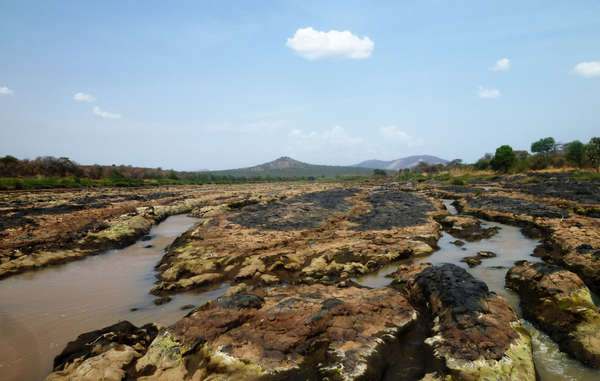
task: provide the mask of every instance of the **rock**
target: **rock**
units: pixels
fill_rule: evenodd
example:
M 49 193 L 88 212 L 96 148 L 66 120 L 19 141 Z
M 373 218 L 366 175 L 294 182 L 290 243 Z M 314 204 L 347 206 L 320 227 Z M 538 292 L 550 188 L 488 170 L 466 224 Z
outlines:
M 481 264 L 481 260 L 484 259 L 489 258 L 496 257 L 496 254 L 492 252 L 486 251 L 479 251 L 476 256 L 464 257 L 466 258 L 461 259 L 461 262 L 463 262 L 467 263 L 470 268 L 475 267 Z
M 168 296 L 165 296 L 161 297 L 154 299 L 153 303 L 158 306 L 158 305 L 162 305 L 167 303 L 171 301 L 172 299 L 172 298 Z
M 182 306 L 181 305 L 180 310 L 187 310 L 194 309 L 196 306 L 192 304 L 187 304 Z
M 446 369 L 441 371 L 452 379 L 467 380 L 536 380 L 535 375 L 530 338 L 520 326 L 519 319 L 506 300 L 489 291 L 486 284 L 476 279 L 463 269 L 455 265 L 449 264 L 434 266 L 422 263 L 410 266 L 400 266 L 394 276 L 393 286 L 403 292 L 417 308 L 433 320 L 432 336 L 425 341 L 433 349 L 433 356 L 444 364 Z
M 154 324 L 148 324 L 139 328 L 126 321 L 123 321 L 108 327 L 79 335 L 77 339 L 68 343 L 64 350 L 54 359 L 53 373 L 48 376 L 46 380 L 97 380 L 101 379 L 112 380 L 121 380 L 134 359 L 141 355 L 156 336 L 161 327 Z
M 307 379 L 334 380 L 379 379 L 385 371 L 386 366 L 373 366 L 374 362 L 387 354 L 386 348 L 396 342 L 403 331 L 416 321 L 417 314 L 404 297 L 392 289 L 341 288 L 321 285 L 304 285 L 272 288 L 263 297 L 249 294 L 238 294 L 212 302 L 198 309 L 158 335 L 145 354 L 135 365 L 140 380 L 209 380 Z
M 465 245 L 465 242 L 460 240 L 456 240 L 451 242 L 450 243 L 458 247 L 461 247 Z
M 497 227 L 492 227 L 486 228 L 482 227 L 481 223 L 477 218 L 466 216 L 445 216 L 440 221 L 441 224 L 448 233 L 457 238 L 463 239 L 470 242 L 489 238 L 496 234 L 500 229 Z
M 264 299 L 259 296 L 251 294 L 240 294 L 236 294 L 224 296 L 217 298 L 216 302 L 221 308 L 226 309 L 235 309 L 260 308 L 264 303 Z
M 507 272 L 506 279 L 507 286 L 519 293 L 521 306 L 525 318 L 532 321 L 553 338 L 559 345 L 561 349 L 589 366 L 600 368 L 600 310 L 593 303 L 590 292 L 584 283 L 576 274 L 556 266 L 545 263 L 533 263 L 526 261 L 521 261 Z
M 463 262 L 467 263 L 467 265 L 471 268 L 475 267 L 481 264 L 481 260 L 479 257 L 475 256 L 470 256 L 472 257 L 466 257 L 461 259 L 460 261 Z

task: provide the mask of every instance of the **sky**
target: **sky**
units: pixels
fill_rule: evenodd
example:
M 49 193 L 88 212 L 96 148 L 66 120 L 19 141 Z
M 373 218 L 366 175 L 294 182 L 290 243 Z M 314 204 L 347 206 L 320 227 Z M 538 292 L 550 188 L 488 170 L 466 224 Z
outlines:
M 258 164 L 286 156 L 314 164 L 349 165 L 370 159 L 391 160 L 417 153 L 472 162 L 505 143 L 522 150 L 541 137 L 551 136 L 561 143 L 600 135 L 600 1 L 562 1 L 325 1 L 12 1 L 0 0 L 0 154 L 32 159 L 38 156 L 66 156 L 81 164 L 122 164 L 190 170 L 239 168 Z

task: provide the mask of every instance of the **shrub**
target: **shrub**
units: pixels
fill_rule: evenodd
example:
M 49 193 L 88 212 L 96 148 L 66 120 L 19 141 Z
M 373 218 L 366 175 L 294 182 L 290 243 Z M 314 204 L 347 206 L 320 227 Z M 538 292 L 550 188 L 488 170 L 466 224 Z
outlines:
M 512 148 L 508 145 L 503 145 L 497 149 L 493 159 L 491 160 L 490 164 L 493 169 L 497 171 L 506 172 L 514 165 L 516 160 L 516 156 Z

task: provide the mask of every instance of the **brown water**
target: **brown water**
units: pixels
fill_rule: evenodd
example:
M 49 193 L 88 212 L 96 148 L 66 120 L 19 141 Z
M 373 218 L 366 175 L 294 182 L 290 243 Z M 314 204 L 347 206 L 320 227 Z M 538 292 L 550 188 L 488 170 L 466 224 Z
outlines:
M 491 238 L 472 243 L 466 242 L 462 248 L 450 243 L 457 239 L 444 231 L 438 243 L 440 250 L 427 257 L 402 261 L 401 264 L 428 262 L 433 264 L 452 263 L 466 269 L 475 277 L 485 282 L 491 290 L 507 299 L 515 309 L 520 312 L 518 295 L 505 287 L 505 275 L 509 268 L 513 266 L 515 261 L 525 259 L 535 262 L 541 259 L 530 256 L 540 241 L 527 238 L 522 235 L 519 228 L 499 223 L 482 221 L 483 226 L 496 226 L 500 228 L 499 232 Z M 556 343 L 551 340 L 549 336 L 538 330 L 529 322 L 522 320 L 525 327 L 531 335 L 535 366 L 541 381 L 600 381 L 600 371 L 589 368 L 560 351 Z M 392 280 L 388 275 L 396 271 L 398 263 L 383 268 L 376 273 L 370 274 L 355 280 L 364 285 L 371 287 L 383 287 L 389 285 Z M 476 255 L 478 251 L 491 251 L 497 254 L 496 258 L 483 259 L 479 266 L 470 269 L 466 263 L 460 261 L 463 257 Z M 448 210 L 454 212 L 453 207 Z
M 216 290 L 200 294 L 186 293 L 174 296 L 172 301 L 161 306 L 153 305 L 154 296 L 148 294 L 155 280 L 154 266 L 162 256 L 164 248 L 177 236 L 192 226 L 196 219 L 181 215 L 169 217 L 149 233 L 153 238 L 148 241 L 140 241 L 126 248 L 87 258 L 83 260 L 11 277 L 0 282 L 0 381 L 37 381 L 44 378 L 51 370 L 53 359 L 65 347 L 66 343 L 84 332 L 98 329 L 123 320 L 128 320 L 137 325 L 153 322 L 170 325 L 188 313 L 180 308 L 187 304 L 199 305 L 223 294 L 227 288 L 227 284 Z M 151 244 L 153 248 L 144 248 Z

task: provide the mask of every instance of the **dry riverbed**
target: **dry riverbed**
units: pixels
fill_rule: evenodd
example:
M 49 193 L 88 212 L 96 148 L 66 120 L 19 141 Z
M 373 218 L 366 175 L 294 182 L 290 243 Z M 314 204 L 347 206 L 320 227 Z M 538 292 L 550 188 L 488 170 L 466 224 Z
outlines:
M 519 269 L 513 270 L 510 285 L 536 310 L 534 323 L 558 341 L 563 349 L 590 367 L 597 367 L 600 343 L 581 341 L 582 331 L 600 331 L 600 321 L 590 313 L 597 313 L 590 295 L 600 287 L 600 225 L 594 216 L 597 199 L 580 194 L 595 189 L 596 183 L 574 185 L 577 191 L 570 191 L 553 178 L 539 178 L 534 184 L 552 184 L 550 191 L 540 192 L 524 183 L 501 178 L 493 182 L 463 186 L 440 184 L 273 184 L 60 192 L 12 193 L 0 197 L 0 278 L 31 271 L 129 245 L 145 237 L 153 226 L 173 214 L 188 214 L 196 218 L 194 225 L 170 244 L 149 274 L 156 280 L 147 291 L 167 304 L 182 293 L 204 293 L 229 285 L 227 293 L 190 311 L 183 319 L 170 321 L 166 326 L 117 324 L 79 336 L 80 331 L 70 333 L 71 342 L 56 360 L 49 380 L 89 379 L 186 380 L 414 380 L 537 379 L 531 337 L 517 307 L 490 287 L 457 264 L 397 264 L 401 261 L 427 257 L 436 251 L 441 234 L 451 234 L 467 246 L 502 234 L 501 228 L 480 222 L 479 217 L 522 227 L 525 234 L 543 242 L 534 252 L 578 286 L 555 290 L 518 282 Z M 551 321 L 567 303 L 575 311 L 582 305 L 591 310 L 585 323 L 556 328 Z M 388 267 L 395 270 L 392 284 L 377 288 L 365 287 L 354 280 Z M 493 253 L 483 247 L 474 255 L 464 260 L 477 269 L 503 252 Z M 450 216 L 441 199 L 452 199 L 462 215 Z M 542 300 L 560 294 L 551 309 Z M 523 253 L 521 260 L 533 253 Z

